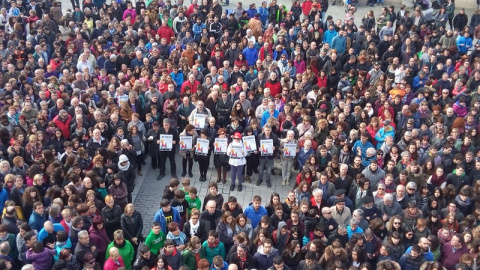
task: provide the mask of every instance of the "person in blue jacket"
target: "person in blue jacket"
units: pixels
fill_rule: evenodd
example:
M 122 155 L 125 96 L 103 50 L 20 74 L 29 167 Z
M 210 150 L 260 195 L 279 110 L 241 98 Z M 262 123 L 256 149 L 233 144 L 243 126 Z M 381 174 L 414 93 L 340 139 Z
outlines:
M 266 27 L 267 22 L 269 15 L 269 13 L 267 3 L 266 1 L 263 1 L 261 6 L 258 10 L 258 12 L 260 15 L 260 20 L 262 23 L 263 27 Z
M 9 199 L 9 195 L 6 189 L 2 188 L 4 187 L 2 185 L 0 188 L 0 213 L 3 213 L 4 206 L 6 201 Z
M 365 131 L 361 133 L 361 135 L 360 140 L 357 140 L 353 146 L 352 149 L 353 153 L 362 157 L 362 159 L 366 157 L 366 152 L 368 148 L 370 148 L 374 147 L 372 143 L 369 141 L 370 135 L 367 131 Z
M 254 47 L 254 43 L 250 41 L 248 44 L 248 47 L 243 50 L 243 52 L 242 52 L 249 66 L 254 66 L 258 58 L 258 50 Z
M 33 211 L 29 218 L 29 223 L 30 227 L 34 230 L 39 231 L 43 228 L 44 224 L 47 220 L 45 215 L 43 203 L 38 201 L 33 204 Z
M 162 199 L 161 203 L 160 204 L 160 208 L 155 215 L 154 220 L 154 222 L 158 222 L 161 226 L 162 231 L 166 236 L 167 232 L 167 225 L 172 222 L 175 222 L 179 224 L 181 223 L 181 218 L 179 213 L 176 209 L 171 207 L 170 201 L 167 199 Z
M 202 30 L 206 28 L 205 22 L 204 24 L 199 16 L 196 20 L 196 22 L 193 26 L 192 29 L 194 36 L 194 38 L 195 42 L 199 42 L 201 38 L 201 36 Z
M 263 215 L 268 215 L 267 211 L 261 204 L 262 197 L 255 195 L 252 200 L 252 204 L 247 207 L 244 211 L 245 216 L 249 219 L 251 220 L 251 222 L 252 228 L 256 228 L 260 221 Z
M 391 124 L 391 121 L 387 119 L 388 120 L 383 121 L 383 127 L 378 130 L 375 136 L 375 140 L 377 141 L 377 149 L 380 149 L 384 142 L 386 137 L 388 136 L 395 137 L 395 131 L 393 127 L 394 126 L 389 125 Z
M 311 147 L 312 143 L 310 140 L 306 140 L 304 143 L 304 147 L 300 149 L 297 159 L 298 167 L 298 168 L 300 172 L 303 168 L 303 167 L 307 160 L 310 156 L 315 154 L 315 151 Z
M 467 31 L 466 30 L 463 36 L 459 36 L 457 40 L 457 44 L 458 50 L 461 55 L 467 54 L 467 53 L 470 48 L 472 48 L 472 38 L 470 37 L 470 33 Z
M 176 85 L 175 86 L 175 90 L 178 92 L 180 92 L 182 84 L 183 84 L 184 80 L 183 72 L 180 70 L 179 69 L 177 64 L 173 65 L 173 72 L 170 74 L 172 78 Z
M 347 40 L 345 36 L 345 32 L 342 30 L 340 30 L 339 34 L 332 39 L 331 48 L 336 50 L 339 55 L 343 55 L 346 49 L 346 46 Z
M 336 30 L 335 30 L 333 25 L 329 25 L 329 26 L 328 30 L 324 32 L 324 36 L 323 41 L 325 43 L 327 43 L 331 45 L 332 43 L 333 38 L 338 34 Z

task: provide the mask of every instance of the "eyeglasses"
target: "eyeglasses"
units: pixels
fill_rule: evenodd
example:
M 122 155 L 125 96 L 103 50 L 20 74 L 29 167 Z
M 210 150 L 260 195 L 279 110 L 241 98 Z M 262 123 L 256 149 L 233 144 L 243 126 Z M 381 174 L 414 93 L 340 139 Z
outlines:
M 366 107 L 373 107 L 370 105 L 366 105 Z
M 408 190 L 413 191 L 415 191 L 415 189 L 409 188 L 408 189 Z

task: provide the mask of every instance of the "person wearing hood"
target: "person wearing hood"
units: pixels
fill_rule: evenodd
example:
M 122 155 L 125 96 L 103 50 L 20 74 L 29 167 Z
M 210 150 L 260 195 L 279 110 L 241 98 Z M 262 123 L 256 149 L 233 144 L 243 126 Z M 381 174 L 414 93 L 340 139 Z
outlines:
M 451 184 L 455 187 L 457 192 L 459 192 L 462 187 L 466 185 L 470 185 L 469 177 L 465 174 L 465 170 L 463 166 L 464 165 L 457 165 L 456 169 L 451 173 L 447 175 L 447 185 Z
M 378 162 L 376 160 L 372 160 L 368 166 L 362 172 L 362 173 L 366 178 L 370 180 L 370 189 L 372 192 L 376 190 L 377 190 L 377 186 L 380 181 L 385 178 L 385 173 L 383 169 L 382 169 L 378 166 Z
M 125 184 L 122 180 L 121 175 L 122 174 L 118 173 L 114 175 L 114 179 L 108 189 L 114 200 L 115 204 L 120 206 L 122 210 L 124 209 L 128 202 L 128 192 L 127 188 Z
M 279 255 L 279 251 L 277 249 L 273 247 L 273 243 L 270 239 L 266 239 L 263 243 L 258 249 L 253 258 L 257 269 L 260 270 L 266 270 L 271 267 L 273 266 L 273 259 L 277 256 Z
M 97 216 L 93 219 L 93 223 L 92 225 L 89 229 L 90 240 L 91 244 L 97 248 L 99 256 L 98 255 L 97 260 L 99 263 L 103 263 L 106 253 L 107 247 L 110 241 L 105 230 L 103 218 L 101 216 Z
M 128 194 L 128 195 L 127 199 L 130 204 L 132 201 L 132 197 L 131 195 L 134 189 L 135 185 L 135 180 L 136 176 L 135 169 L 131 164 L 128 157 L 124 154 L 123 154 L 119 156 L 118 166 L 119 170 L 123 177 L 126 181 L 125 183 L 127 188 Z
M 110 251 L 111 247 L 115 247 L 119 250 L 118 251 L 119 254 L 123 260 L 124 263 L 127 270 L 131 270 L 132 263 L 131 263 L 134 258 L 134 249 L 130 242 L 128 240 L 124 239 L 124 235 L 122 230 L 118 230 L 114 232 L 114 240 L 108 245 L 107 250 Z M 111 254 L 108 252 L 105 259 L 109 259 Z
M 277 228 L 278 229 L 273 232 L 273 243 L 275 248 L 281 253 L 284 251 L 288 244 L 290 240 L 290 232 L 288 229 L 286 222 L 282 221 L 281 220 L 278 224 Z

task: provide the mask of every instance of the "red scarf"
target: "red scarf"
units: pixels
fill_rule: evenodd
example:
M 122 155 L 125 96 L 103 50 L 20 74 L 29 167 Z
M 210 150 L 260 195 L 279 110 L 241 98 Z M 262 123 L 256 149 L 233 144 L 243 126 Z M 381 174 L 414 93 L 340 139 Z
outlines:
M 214 248 L 218 246 L 220 242 L 219 239 L 217 239 L 212 243 L 208 241 L 207 242 L 209 248 Z

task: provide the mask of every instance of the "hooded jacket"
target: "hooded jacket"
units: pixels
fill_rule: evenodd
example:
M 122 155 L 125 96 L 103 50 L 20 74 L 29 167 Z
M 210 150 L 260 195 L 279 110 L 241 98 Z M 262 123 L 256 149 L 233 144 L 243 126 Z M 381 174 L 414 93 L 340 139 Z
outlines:
M 470 184 L 469 177 L 467 177 L 464 171 L 459 177 L 456 173 L 456 168 L 452 173 L 448 174 L 446 180 L 447 180 L 447 184 L 451 184 L 454 185 L 457 191 L 458 193 L 462 187 Z
M 264 251 L 263 249 L 263 245 L 259 246 L 257 251 L 254 256 L 254 261 L 257 269 L 260 270 L 266 270 L 272 266 L 273 266 L 273 258 L 279 255 L 279 253 L 277 249 L 273 247 L 272 248 L 271 253 L 267 255 Z
M 286 228 L 287 229 L 285 234 L 283 235 L 281 234 L 281 230 L 283 227 L 287 227 L 287 226 L 286 222 L 282 221 L 281 220 L 278 224 L 277 228 L 278 229 L 273 232 L 273 241 L 275 248 L 277 248 L 281 253 L 286 248 L 290 238 L 290 231 Z

